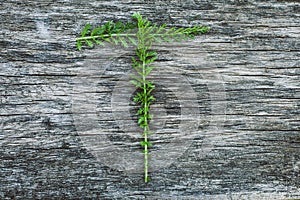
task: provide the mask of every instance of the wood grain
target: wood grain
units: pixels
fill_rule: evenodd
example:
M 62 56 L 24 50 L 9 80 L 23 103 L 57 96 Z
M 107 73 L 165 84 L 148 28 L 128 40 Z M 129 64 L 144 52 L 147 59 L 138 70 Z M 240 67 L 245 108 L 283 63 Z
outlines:
M 213 1 L 199 0 L 143 1 L 137 0 L 115 1 L 42 1 L 7 0 L 0 3 L 0 95 L 0 199 L 293 199 L 300 198 L 300 123 L 300 2 L 295 0 L 265 1 L 231 0 Z M 126 49 L 109 45 L 103 48 L 85 49 L 79 53 L 76 49 L 74 40 L 87 22 L 96 25 L 111 20 L 128 20 L 134 11 L 139 11 L 150 20 L 159 24 L 165 23 L 169 26 L 185 27 L 198 24 L 211 26 L 210 33 L 184 43 L 157 44 L 153 47 L 159 52 L 158 69 L 151 77 L 157 82 L 157 101 L 153 107 L 156 121 L 151 125 L 158 133 L 152 135 L 152 181 L 145 185 L 139 167 L 142 160 L 135 156 L 141 151 L 138 145 L 140 131 L 134 124 L 136 107 L 126 99 L 134 92 L 134 88 L 127 87 L 126 78 L 130 69 L 130 58 L 133 54 L 132 48 Z M 102 142 L 91 143 L 95 133 L 102 140 L 101 131 L 107 134 L 105 140 L 110 144 L 105 146 Z M 113 157 L 120 160 L 120 165 L 106 161 Z M 133 171 L 124 168 L 126 162 L 134 166 Z M 116 146 L 118 151 L 110 152 Z

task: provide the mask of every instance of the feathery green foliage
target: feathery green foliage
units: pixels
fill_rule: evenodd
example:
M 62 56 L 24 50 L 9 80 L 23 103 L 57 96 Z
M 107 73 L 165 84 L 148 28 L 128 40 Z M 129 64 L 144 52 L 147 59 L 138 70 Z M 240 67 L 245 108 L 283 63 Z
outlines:
M 196 26 L 188 28 L 167 28 L 165 24 L 159 26 L 150 22 L 147 18 L 143 18 L 140 13 L 136 12 L 132 17 L 134 21 L 126 23 L 118 22 L 115 23 L 111 21 L 99 27 L 92 28 L 90 24 L 87 24 L 83 29 L 81 33 L 81 37 L 77 38 L 76 39 L 78 51 L 82 49 L 83 43 L 92 48 L 95 45 L 105 45 L 105 42 L 116 44 L 120 44 L 125 47 L 132 45 L 136 47 L 136 56 L 132 58 L 132 67 L 136 70 L 136 75 L 131 75 L 131 82 L 138 90 L 132 101 L 141 106 L 136 113 L 139 117 L 137 123 L 143 130 L 143 140 L 139 144 L 143 147 L 144 159 L 144 181 L 149 182 L 148 167 L 148 158 L 149 152 L 148 147 L 152 147 L 152 143 L 148 141 L 148 135 L 152 133 L 149 127 L 149 122 L 153 117 L 150 113 L 150 106 L 156 100 L 152 93 L 155 88 L 154 83 L 148 80 L 147 77 L 155 67 L 152 63 L 157 59 L 157 53 L 151 49 L 152 43 L 156 42 L 158 43 L 179 41 L 191 39 L 196 35 L 208 32 L 209 28 L 205 26 Z

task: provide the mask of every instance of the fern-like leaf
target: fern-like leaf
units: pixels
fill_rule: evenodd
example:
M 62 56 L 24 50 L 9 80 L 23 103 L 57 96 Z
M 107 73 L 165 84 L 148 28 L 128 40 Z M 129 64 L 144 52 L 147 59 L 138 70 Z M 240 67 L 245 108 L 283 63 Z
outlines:
M 85 37 L 90 31 L 91 25 L 90 24 L 86 24 L 86 25 L 83 29 L 81 33 L 81 37 Z

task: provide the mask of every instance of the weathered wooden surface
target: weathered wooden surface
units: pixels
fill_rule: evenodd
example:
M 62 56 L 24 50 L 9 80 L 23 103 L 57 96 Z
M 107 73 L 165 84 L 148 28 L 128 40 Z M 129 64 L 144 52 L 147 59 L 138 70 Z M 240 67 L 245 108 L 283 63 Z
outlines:
M 226 0 L 209 2 L 204 0 L 144 1 L 59 1 L 55 3 L 47 1 L 18 1 L 6 0 L 0 3 L 1 36 L 0 71 L 0 128 L 0 199 L 44 199 L 48 198 L 65 199 L 287 199 L 300 198 L 300 44 L 300 2 L 295 0 L 268 1 Z M 158 83 L 156 110 L 157 122 L 153 128 L 165 133 L 153 135 L 153 153 L 164 160 L 155 163 L 155 155 L 152 162 L 157 170 L 151 174 L 153 180 L 147 185 L 143 184 L 142 175 L 122 168 L 125 164 L 110 166 L 103 153 L 105 148 L 97 150 L 89 144 L 100 145 L 87 140 L 100 130 L 104 130 L 110 134 L 108 138 L 112 146 L 105 146 L 108 151 L 113 146 L 121 147 L 119 154 L 107 153 L 107 158 L 127 156 L 134 167 L 139 167 L 140 158 L 132 159 L 140 150 L 136 144 L 138 140 L 132 120 L 133 105 L 123 105 L 122 93 L 112 93 L 124 84 L 122 80 L 130 68 L 130 50 L 121 50 L 111 46 L 78 52 L 75 48 L 74 39 L 84 24 L 88 22 L 95 24 L 110 20 L 127 20 L 134 11 L 139 11 L 153 21 L 160 23 L 165 22 L 171 26 L 184 26 L 202 24 L 211 26 L 212 32 L 195 40 L 182 44 L 156 45 L 160 54 L 158 67 L 165 70 L 153 77 Z M 187 122 L 181 127 L 189 127 L 192 135 L 176 141 L 176 130 L 180 130 L 181 120 Z M 179 92 L 181 80 L 177 77 L 184 77 L 187 85 L 195 93 L 186 95 Z M 171 153 L 179 150 L 172 146 L 183 148 L 182 155 L 172 157 Z M 198 116 L 196 127 L 189 123 L 194 116 Z M 165 148 L 164 154 L 158 151 Z M 169 163 L 167 154 L 172 159 Z

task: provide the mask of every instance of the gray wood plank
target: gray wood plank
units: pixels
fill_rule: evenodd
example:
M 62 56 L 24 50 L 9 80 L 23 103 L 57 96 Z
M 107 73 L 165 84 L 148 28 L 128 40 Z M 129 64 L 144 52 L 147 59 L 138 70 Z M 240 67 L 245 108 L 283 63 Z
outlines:
M 0 3 L 0 84 L 0 199 L 293 199 L 300 198 L 300 42 L 300 3 L 296 0 L 261 1 L 235 0 L 210 1 L 202 0 L 143 1 L 137 0 L 115 1 L 74 1 L 63 0 L 54 2 L 44 1 L 7 0 Z M 135 90 L 127 81 L 131 69 L 130 62 L 133 48 L 125 49 L 109 45 L 102 48 L 85 49 L 79 53 L 76 49 L 74 39 L 86 23 L 96 25 L 111 20 L 128 20 L 134 11 L 139 11 L 152 21 L 173 26 L 185 27 L 198 24 L 211 26 L 211 32 L 184 43 L 157 44 L 153 47 L 159 52 L 158 67 L 151 77 L 157 85 L 155 95 L 157 100 L 153 106 L 154 119 L 151 125 L 154 132 L 150 137 L 154 144 L 151 150 L 151 183 L 143 184 L 142 153 L 138 143 L 141 139 L 134 114 L 136 107 L 130 100 Z

